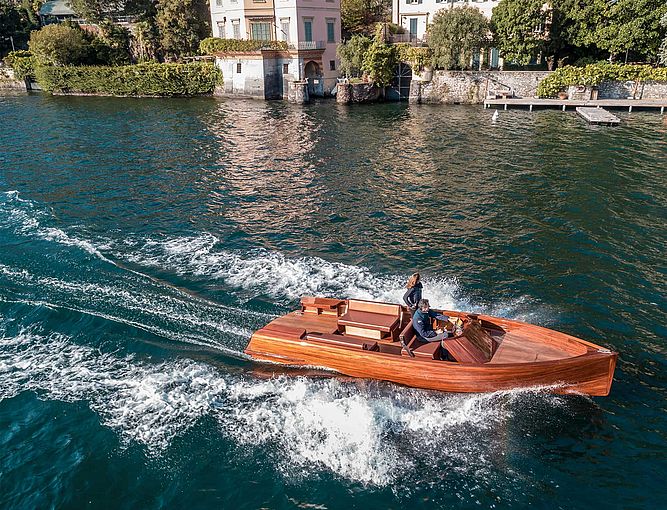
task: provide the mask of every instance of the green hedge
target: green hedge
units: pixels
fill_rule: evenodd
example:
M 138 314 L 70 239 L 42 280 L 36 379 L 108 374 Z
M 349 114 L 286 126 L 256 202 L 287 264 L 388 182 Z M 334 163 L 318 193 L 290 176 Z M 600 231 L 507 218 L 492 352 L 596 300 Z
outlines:
M 667 82 L 667 67 L 655 68 L 648 65 L 638 65 L 597 63 L 587 65 L 583 67 L 567 66 L 559 68 L 539 83 L 537 90 L 538 97 L 554 97 L 561 91 L 571 85 L 584 85 L 595 86 L 604 81 L 650 81 Z
M 107 66 L 36 66 L 37 81 L 45 91 L 65 93 L 69 92 L 124 96 L 191 96 L 211 93 L 221 78 L 219 70 L 211 63 L 172 64 L 150 63 L 115 67 Z
M 217 52 L 248 51 L 256 51 L 261 49 L 288 50 L 288 44 L 283 41 L 260 41 L 256 40 L 226 39 L 210 37 L 201 41 L 200 46 L 200 53 L 203 55 L 210 55 Z
M 17 79 L 22 80 L 28 77 L 34 79 L 36 59 L 29 51 L 23 50 L 17 50 L 9 53 L 4 59 L 5 64 L 13 69 Z

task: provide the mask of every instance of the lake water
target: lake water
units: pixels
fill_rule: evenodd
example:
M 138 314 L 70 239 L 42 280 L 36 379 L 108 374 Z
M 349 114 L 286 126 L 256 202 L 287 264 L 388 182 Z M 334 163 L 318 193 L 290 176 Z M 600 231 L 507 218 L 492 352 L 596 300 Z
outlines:
M 341 107 L 332 102 L 309 105 L 212 99 L 128 99 L 0 95 L 0 508 L 309 508 L 313 509 L 462 508 L 657 508 L 665 505 L 667 379 L 666 352 L 667 123 L 657 113 L 622 113 L 618 128 L 589 127 L 573 113 L 501 111 L 496 123 L 482 107 L 385 105 Z M 520 319 L 564 331 L 619 351 L 619 363 L 610 397 L 554 396 L 538 388 L 483 395 L 444 394 L 253 363 L 241 353 L 253 330 L 296 307 L 302 294 L 398 301 L 406 278 L 417 269 L 425 275 L 425 294 L 434 305 Z

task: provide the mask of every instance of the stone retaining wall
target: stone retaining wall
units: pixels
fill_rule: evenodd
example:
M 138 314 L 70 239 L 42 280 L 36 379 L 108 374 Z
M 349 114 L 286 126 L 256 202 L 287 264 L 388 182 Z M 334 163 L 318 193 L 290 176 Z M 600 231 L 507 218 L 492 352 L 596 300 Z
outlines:
M 430 81 L 421 81 L 412 79 L 409 103 L 419 103 L 442 104 L 453 103 L 482 104 L 489 91 L 513 90 L 515 97 L 534 97 L 539 82 L 548 75 L 549 71 L 434 71 Z
M 411 83 L 409 103 L 442 104 L 462 103 L 467 104 L 482 104 L 490 91 L 512 90 L 515 98 L 531 98 L 536 96 L 537 87 L 540 81 L 551 73 L 547 71 L 434 71 L 430 81 L 423 81 L 413 78 Z M 636 87 L 634 81 L 627 82 L 604 82 L 599 85 L 598 99 L 667 99 L 667 83 L 655 82 L 642 82 Z
M 640 99 L 667 99 L 667 83 L 661 82 L 641 82 L 637 85 L 632 81 L 625 82 L 616 81 L 612 82 L 602 82 L 598 88 L 599 92 L 597 96 L 601 99 L 625 99 L 629 98 Z
M 13 70 L 8 68 L 0 67 L 0 89 L 10 90 L 26 90 L 26 84 L 24 80 L 19 80 L 15 78 Z
M 336 96 L 337 102 L 342 104 L 361 103 L 368 103 L 377 102 L 381 95 L 381 89 L 373 84 L 365 83 L 358 83 L 353 84 L 349 83 L 339 83 L 337 86 L 337 92 Z

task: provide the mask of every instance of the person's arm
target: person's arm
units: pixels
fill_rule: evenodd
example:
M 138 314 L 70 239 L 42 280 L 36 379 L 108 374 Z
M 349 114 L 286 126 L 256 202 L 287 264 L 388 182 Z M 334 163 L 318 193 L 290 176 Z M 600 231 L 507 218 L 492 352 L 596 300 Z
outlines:
M 432 310 L 429 310 L 429 315 L 432 319 L 436 319 L 442 321 L 448 321 L 449 317 L 442 314 L 440 314 Z
M 431 319 L 427 318 L 420 314 L 413 317 L 413 327 L 417 335 L 422 338 L 429 338 L 437 335 L 432 329 L 427 330 L 424 321 Z

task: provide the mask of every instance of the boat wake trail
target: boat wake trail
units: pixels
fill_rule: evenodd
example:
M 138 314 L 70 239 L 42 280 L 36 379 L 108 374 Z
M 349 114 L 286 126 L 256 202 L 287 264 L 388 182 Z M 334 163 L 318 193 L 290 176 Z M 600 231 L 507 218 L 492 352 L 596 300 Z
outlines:
M 208 281 L 220 281 L 243 298 L 265 295 L 284 304 L 291 303 L 303 295 L 318 295 L 330 297 L 366 299 L 390 302 L 402 302 L 407 275 L 376 274 L 369 268 L 337 262 L 331 262 L 318 257 L 290 257 L 282 253 L 262 249 L 239 251 L 225 249 L 224 242 L 212 234 L 204 233 L 197 236 L 163 239 L 127 240 L 126 244 L 132 248 L 129 252 L 115 252 L 115 256 L 143 266 L 168 269 L 186 277 L 204 278 Z M 479 304 L 470 299 L 457 278 L 438 275 L 427 275 L 423 278 L 424 292 L 434 307 L 475 312 L 545 324 L 549 322 L 553 314 L 526 296 L 515 298 L 505 298 L 492 304 Z
M 266 314 L 249 312 L 240 314 L 237 308 L 226 307 L 186 292 L 165 282 L 125 267 L 109 253 L 112 241 L 94 242 L 47 225 L 50 217 L 31 201 L 21 199 L 16 192 L 9 192 L 0 203 L 0 229 L 7 240 L 16 242 L 21 248 L 5 251 L 0 262 L 0 301 L 67 310 L 98 317 L 146 331 L 166 339 L 193 345 L 206 346 L 238 356 L 259 321 L 266 321 Z M 25 238 L 33 241 L 26 246 Z
M 537 400 L 550 409 L 564 406 L 565 398 L 545 394 L 536 389 L 483 395 L 444 395 L 370 382 L 280 377 L 264 380 L 242 375 L 221 373 L 209 365 L 185 359 L 155 363 L 132 356 L 123 356 L 76 344 L 68 336 L 24 330 L 12 337 L 3 334 L 0 340 L 0 400 L 11 398 L 24 391 L 33 391 L 42 398 L 68 402 L 87 401 L 103 425 L 115 430 L 126 444 L 140 443 L 150 457 L 160 457 L 174 439 L 194 427 L 203 426 L 202 417 L 209 416 L 216 420 L 220 434 L 238 446 L 239 456 L 250 448 L 267 450 L 267 459 L 287 481 L 296 482 L 328 473 L 355 483 L 406 490 L 414 483 L 441 483 L 444 474 L 448 469 L 469 474 L 471 486 L 502 472 L 506 452 L 512 449 L 513 438 L 508 425 L 517 410 L 528 415 Z

